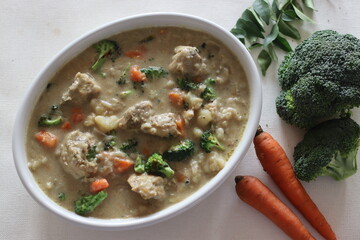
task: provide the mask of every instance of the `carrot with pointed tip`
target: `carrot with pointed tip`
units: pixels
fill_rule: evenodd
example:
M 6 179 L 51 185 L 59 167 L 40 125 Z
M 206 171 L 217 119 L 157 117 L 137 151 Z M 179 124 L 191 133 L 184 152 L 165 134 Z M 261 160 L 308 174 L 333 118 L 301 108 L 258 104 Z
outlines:
M 235 176 L 236 188 L 236 192 L 240 199 L 254 208 L 271 220 L 275 224 L 291 238 L 297 240 L 304 240 L 315 239 L 291 210 L 279 199 L 274 195 L 272 191 L 263 184 L 260 180 L 255 177 L 251 176 Z
M 296 177 L 292 166 L 285 152 L 278 142 L 268 133 L 263 131 L 259 125 L 259 127 L 253 141 L 254 143 L 256 154 L 263 168 L 270 176 L 283 193 L 290 201 L 302 214 L 319 233 L 327 240 L 335 240 L 336 236 L 331 227 L 314 202 L 313 202 L 300 182 Z

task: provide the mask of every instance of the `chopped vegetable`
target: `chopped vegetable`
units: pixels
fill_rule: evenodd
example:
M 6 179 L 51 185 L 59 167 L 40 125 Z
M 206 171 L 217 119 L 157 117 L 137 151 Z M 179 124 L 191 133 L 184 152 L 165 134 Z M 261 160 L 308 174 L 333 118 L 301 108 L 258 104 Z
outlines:
M 311 199 L 302 185 L 297 178 L 290 162 L 285 152 L 278 142 L 268 133 L 265 132 L 259 127 L 253 142 L 256 150 L 256 154 L 263 168 L 270 176 L 283 193 L 290 201 L 303 215 L 316 230 L 326 239 L 336 239 L 335 234 L 327 221 L 316 205 Z
M 207 78 L 209 79 L 205 80 L 205 84 L 206 86 L 204 90 L 199 96 L 205 100 L 210 102 L 215 100 L 216 98 L 216 94 L 213 86 L 215 85 L 215 79 L 211 78 Z
M 183 95 L 179 92 L 177 92 L 173 91 L 168 94 L 168 96 L 171 102 L 172 103 L 177 106 L 181 106 L 180 107 L 184 106 L 184 99 Z
M 91 146 L 93 147 L 89 147 L 88 152 L 86 154 L 86 158 L 88 161 L 92 161 L 96 159 L 97 152 L 96 147 L 97 146 Z
M 178 78 L 177 81 L 178 86 L 183 90 L 188 91 L 196 89 L 199 87 L 199 84 L 191 81 L 189 79 L 185 78 Z
M 202 149 L 209 153 L 210 152 L 215 148 L 222 150 L 224 150 L 224 148 L 220 143 L 211 130 L 208 130 L 204 132 L 203 133 L 200 140 L 200 145 Z
M 119 93 L 119 96 L 122 98 L 124 98 L 132 94 L 133 94 L 134 91 L 132 90 L 125 90 L 127 91 L 123 91 Z
M 115 167 L 115 172 L 120 173 L 122 173 L 128 170 L 134 166 L 134 162 L 128 159 L 122 158 L 120 158 L 116 157 L 113 161 L 114 169 Z
M 144 57 L 144 53 L 142 51 L 138 50 L 131 50 L 127 51 L 123 54 L 126 56 L 132 58 L 142 58 Z
M 178 130 L 179 131 L 181 136 L 184 137 L 185 135 L 185 120 L 182 118 L 178 119 L 175 122 L 176 125 Z
M 99 192 L 109 187 L 109 183 L 108 182 L 105 178 L 100 178 L 102 179 L 97 179 L 90 184 L 90 192 L 95 193 Z
M 66 130 L 70 130 L 71 128 L 71 123 L 68 121 L 66 121 L 66 123 L 65 121 L 61 127 L 61 129 Z
M 137 65 L 133 65 L 132 67 L 131 65 L 130 72 L 130 80 L 134 82 L 143 82 L 148 80 L 146 76 L 143 72 L 140 71 L 140 67 Z
M 66 200 L 66 196 L 65 193 L 61 192 L 59 194 L 58 192 L 57 198 L 62 201 Z
M 82 120 L 83 122 L 84 116 L 82 112 L 81 108 L 78 108 L 76 107 L 72 109 L 71 121 L 75 123 L 80 123 Z
M 315 239 L 305 227 L 291 209 L 286 206 L 276 195 L 257 178 L 252 176 L 235 176 L 236 188 L 236 193 L 240 199 L 254 208 L 271 220 L 275 224 L 283 231 L 292 239 Z
M 135 139 L 129 139 L 128 141 L 123 143 L 120 147 L 120 150 L 124 152 L 126 152 L 134 150 L 138 144 L 137 140 Z
M 141 68 L 140 71 L 145 74 L 147 78 L 153 80 L 153 79 L 157 79 L 162 78 L 168 74 L 168 73 L 163 67 L 159 67 L 152 66 L 145 68 Z
M 92 65 L 91 70 L 95 72 L 99 72 L 102 66 L 106 61 L 106 59 L 109 59 L 113 61 L 117 58 L 120 53 L 120 49 L 117 43 L 117 42 L 110 40 L 103 40 L 99 42 L 93 45 L 93 46 L 96 50 L 98 54 L 98 57 L 96 62 Z
M 170 167 L 166 161 L 164 161 L 161 155 L 157 153 L 154 153 L 148 158 L 146 163 L 145 166 L 145 171 L 150 174 L 157 175 L 163 177 L 169 178 L 173 176 L 174 174 L 174 172 Z
M 315 179 L 319 176 L 330 176 L 337 180 L 342 180 L 356 173 L 357 171 L 357 161 L 356 159 L 358 148 L 360 144 L 360 126 L 348 116 L 344 118 L 336 119 L 326 121 L 310 129 L 305 135 L 303 140 L 295 146 L 294 157 L 295 162 L 294 167 L 296 176 L 301 180 L 306 181 L 310 181 Z
M 76 200 L 74 204 L 75 212 L 76 213 L 80 215 L 86 215 L 92 212 L 98 206 L 107 198 L 107 193 L 103 191 L 101 191 L 94 195 L 90 195 L 84 196 L 77 200 Z
M 136 159 L 135 162 L 134 166 L 134 170 L 135 172 L 140 174 L 145 172 L 145 164 L 146 162 L 144 156 L 143 156 L 139 154 Z
M 53 134 L 47 131 L 43 130 L 35 134 L 35 139 L 41 144 L 46 147 L 51 148 L 55 148 L 58 142 L 58 137 Z
M 59 106 L 57 105 L 52 105 L 48 113 L 46 114 L 41 115 L 38 121 L 38 126 L 41 127 L 46 127 L 57 126 L 61 124 L 62 122 L 62 118 L 60 115 Z
M 194 145 L 193 141 L 192 141 L 188 139 L 181 141 L 180 143 L 171 147 L 170 149 L 163 153 L 163 158 L 168 161 L 181 161 L 191 156 L 194 152 Z

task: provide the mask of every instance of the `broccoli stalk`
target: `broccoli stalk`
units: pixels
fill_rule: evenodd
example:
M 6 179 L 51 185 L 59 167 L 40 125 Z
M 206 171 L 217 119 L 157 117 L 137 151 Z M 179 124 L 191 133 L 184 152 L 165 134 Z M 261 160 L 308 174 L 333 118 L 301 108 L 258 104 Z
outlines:
M 224 150 L 224 148 L 220 143 L 216 137 L 214 135 L 211 130 L 208 130 L 204 132 L 203 133 L 200 140 L 200 144 L 201 148 L 205 150 L 205 151 L 209 153 L 210 152 L 215 148 L 222 150 Z
M 169 178 L 173 176 L 174 174 L 174 172 L 170 167 L 166 161 L 164 161 L 161 155 L 157 153 L 154 153 L 148 158 L 146 163 L 145 164 L 145 171 L 150 174 L 157 175 L 163 177 Z
M 190 156 L 194 153 L 194 144 L 191 140 L 185 139 L 187 140 L 184 140 L 178 144 L 173 146 L 167 151 L 163 153 L 163 158 L 167 160 L 168 161 L 180 161 L 185 159 Z
M 301 180 L 306 181 L 310 181 L 315 179 L 319 176 L 330 176 L 337 180 L 342 180 L 356 173 L 357 169 L 357 165 L 356 156 L 359 144 L 360 130 L 360 126 L 354 121 L 348 117 L 336 119 L 326 121 L 310 129 L 305 135 L 303 140 L 295 147 L 294 156 L 295 161 L 294 168 L 297 177 Z
M 75 213 L 79 214 L 80 215 L 86 215 L 90 213 L 107 197 L 107 193 L 103 191 L 100 191 L 100 192 L 94 195 L 90 195 L 84 196 L 79 199 L 75 201 L 74 205 L 75 209 Z
M 41 127 L 46 127 L 57 126 L 61 124 L 62 122 L 62 117 L 58 114 L 60 114 L 59 107 L 58 105 L 52 105 L 48 113 L 46 114 L 41 115 L 38 121 L 38 126 Z M 55 116 L 57 117 L 54 117 Z
M 135 172 L 140 174 L 145 172 L 145 164 L 146 162 L 143 156 L 139 154 L 136 159 L 135 162 L 134 166 L 134 170 Z
M 299 44 L 293 52 L 291 52 L 285 57 L 278 70 L 278 74 L 280 85 L 282 90 L 276 101 L 276 107 L 278 115 L 284 120 L 290 124 L 303 128 L 309 128 L 318 124 L 321 120 L 335 116 L 340 113 L 351 108 L 360 106 L 360 83 L 359 79 L 360 71 L 360 40 L 349 34 L 343 35 L 331 30 L 315 32 L 311 37 Z
M 113 62 L 115 59 L 119 54 L 119 47 L 117 43 L 117 42 L 105 39 L 93 45 L 93 46 L 96 50 L 98 54 L 98 57 L 96 62 L 92 65 L 91 70 L 95 72 L 99 72 L 103 64 L 105 63 L 106 59 L 111 59 Z

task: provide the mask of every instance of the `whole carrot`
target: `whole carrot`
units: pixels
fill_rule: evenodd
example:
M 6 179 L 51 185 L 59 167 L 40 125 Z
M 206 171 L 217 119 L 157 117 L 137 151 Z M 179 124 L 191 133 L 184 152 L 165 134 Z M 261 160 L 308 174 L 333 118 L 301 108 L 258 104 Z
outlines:
M 254 141 L 254 144 L 257 156 L 261 163 L 264 169 L 270 176 L 284 194 L 290 201 L 302 214 L 319 233 L 326 239 L 331 240 L 335 240 L 336 236 L 329 224 L 314 202 L 313 202 L 300 182 L 296 177 L 292 166 L 285 152 L 278 142 L 268 133 L 263 131 L 259 125 Z
M 315 239 L 291 210 L 273 194 L 271 190 L 264 185 L 260 180 L 255 177 L 251 176 L 235 176 L 236 187 L 236 191 L 239 198 L 248 204 L 256 209 L 271 220 L 274 223 L 291 238 L 297 240 L 302 240 Z

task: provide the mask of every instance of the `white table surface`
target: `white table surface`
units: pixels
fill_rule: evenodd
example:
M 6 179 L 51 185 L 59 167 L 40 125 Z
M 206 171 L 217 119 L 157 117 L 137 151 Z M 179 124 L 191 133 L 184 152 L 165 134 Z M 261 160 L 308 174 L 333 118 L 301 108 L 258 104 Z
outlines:
M 267 219 L 238 199 L 234 190 L 234 176 L 238 174 L 257 176 L 277 194 L 285 203 L 289 204 L 262 169 L 254 153 L 252 145 L 246 156 L 237 168 L 219 188 L 206 199 L 190 210 L 165 222 L 141 229 L 117 232 L 106 232 L 87 229 L 66 222 L 38 205 L 30 196 L 22 185 L 15 170 L 11 150 L 11 135 L 16 112 L 27 89 L 37 74 L 53 56 L 69 43 L 83 34 L 110 21 L 135 14 L 158 11 L 187 13 L 206 18 L 230 30 L 245 8 L 252 4 L 252 0 L 197 1 L 193 0 L 171 1 L 167 0 L 149 1 L 114 0 L 102 1 L 98 0 L 80 1 L 64 0 L 60 1 L 40 0 L 2 0 L 0 6 L 0 68 L 1 72 L 0 83 L 0 233 L 0 239 L 56 240 L 73 239 L 85 240 L 106 239 L 197 239 L 288 239 L 286 235 Z M 325 177 L 303 185 L 331 224 L 339 239 L 360 239 L 360 173 L 344 181 L 338 182 Z M 315 24 L 303 24 L 302 36 L 307 38 L 314 30 L 333 29 L 343 33 L 350 33 L 360 38 L 360 0 L 339 1 L 335 0 L 317 0 L 316 5 L 318 11 L 314 14 Z M 283 146 L 289 155 L 292 155 L 293 147 L 301 138 L 303 132 L 286 124 L 280 120 L 275 111 L 274 100 L 279 91 L 275 72 L 276 66 L 272 65 L 266 77 L 262 78 L 264 100 L 261 123 Z M 322 239 L 304 219 L 299 217 L 317 239 Z M 356 108 L 353 118 L 360 123 L 360 110 Z

